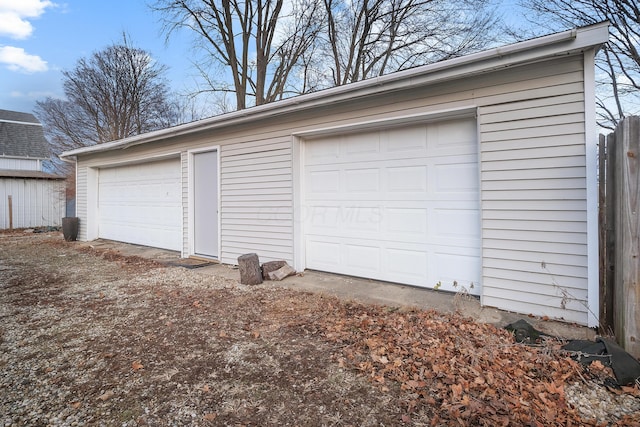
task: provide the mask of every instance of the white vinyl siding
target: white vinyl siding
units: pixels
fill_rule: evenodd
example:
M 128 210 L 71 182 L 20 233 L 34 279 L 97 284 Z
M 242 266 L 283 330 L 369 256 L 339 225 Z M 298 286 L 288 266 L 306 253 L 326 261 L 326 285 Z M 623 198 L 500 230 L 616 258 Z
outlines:
M 221 191 L 220 195 L 221 233 L 221 259 L 222 263 L 237 264 L 237 256 L 253 252 L 258 254 L 261 262 L 276 260 L 285 260 L 293 265 L 293 227 L 292 162 L 291 143 L 289 138 L 263 140 L 225 145 L 221 148 Z
M 587 251 L 586 172 L 584 122 L 584 103 L 581 62 L 568 62 L 576 70 L 565 74 L 563 86 L 554 86 L 553 94 L 533 99 L 484 106 L 479 109 L 481 140 L 481 164 L 483 263 L 483 304 L 525 313 L 530 313 L 586 323 L 587 289 Z M 572 77 L 574 81 L 566 81 L 567 77 Z
M 8 229 L 10 225 L 14 228 L 27 228 L 49 226 L 61 226 L 61 220 L 65 213 L 65 185 L 64 180 L 59 180 L 24 178 L 0 178 L 0 229 Z M 11 199 L 11 215 L 9 211 L 9 195 Z
M 41 169 L 41 160 L 35 159 L 30 159 L 10 158 L 0 157 L 0 170 L 17 170 L 40 171 Z
M 189 199 L 189 169 L 188 165 L 189 159 L 189 152 L 183 151 L 180 156 L 181 172 L 181 190 L 182 212 L 182 244 L 181 257 L 186 257 L 190 254 L 189 231 L 190 222 L 189 219 L 189 207 L 188 203 Z
M 88 168 L 77 165 L 76 172 L 76 215 L 79 219 L 78 223 L 78 240 L 83 241 L 88 240 L 87 226 L 88 212 L 88 194 L 87 190 L 88 184 Z M 96 187 L 95 191 L 97 191 Z

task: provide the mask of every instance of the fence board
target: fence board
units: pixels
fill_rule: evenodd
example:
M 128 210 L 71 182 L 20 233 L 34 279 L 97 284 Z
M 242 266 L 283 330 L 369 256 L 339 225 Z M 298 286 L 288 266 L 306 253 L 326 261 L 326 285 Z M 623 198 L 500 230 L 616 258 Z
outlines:
M 613 189 L 609 188 L 610 180 L 606 172 L 611 170 L 610 166 L 612 157 L 611 152 L 614 145 L 613 138 L 610 139 L 604 135 L 599 135 L 599 184 L 598 188 L 599 192 L 599 266 L 599 292 L 600 310 L 599 322 L 601 333 L 606 334 L 613 333 L 613 266 L 610 257 L 613 252 L 613 239 L 608 228 L 611 224 L 611 221 L 606 214 L 612 210 L 606 208 L 611 205 L 611 200 L 607 200 L 607 195 L 611 196 Z
M 636 357 L 640 357 L 640 313 L 635 309 L 640 303 L 640 239 L 640 222 L 638 218 L 640 207 L 640 172 L 639 168 L 640 146 L 640 117 L 627 117 L 616 130 L 617 153 L 616 158 L 616 179 L 618 186 L 616 205 L 617 209 L 616 228 L 616 256 L 615 265 L 617 309 L 615 323 L 618 342 L 630 353 Z
M 637 309 L 640 302 L 640 117 L 628 117 L 619 123 L 614 133 L 607 135 L 604 150 L 600 148 L 600 182 L 604 181 L 604 196 L 601 189 L 600 198 L 601 208 L 604 199 L 604 212 L 600 211 L 601 268 L 605 271 L 601 272 L 600 305 L 601 324 L 613 325 L 613 331 L 619 344 L 628 352 L 636 357 L 640 357 L 640 313 Z
M 616 216 L 615 203 L 616 182 L 615 178 L 616 152 L 616 144 L 615 133 L 611 133 L 607 138 L 606 171 L 605 176 L 606 184 L 605 207 L 606 205 L 605 224 L 605 229 L 606 237 L 605 241 L 606 249 L 605 260 L 606 264 L 605 277 L 605 284 L 608 288 L 607 295 L 607 299 L 600 303 L 607 306 L 610 311 L 610 315 L 606 319 L 606 324 L 607 330 L 602 332 L 614 332 L 614 318 L 616 310 L 614 290 L 615 282 L 615 220 Z

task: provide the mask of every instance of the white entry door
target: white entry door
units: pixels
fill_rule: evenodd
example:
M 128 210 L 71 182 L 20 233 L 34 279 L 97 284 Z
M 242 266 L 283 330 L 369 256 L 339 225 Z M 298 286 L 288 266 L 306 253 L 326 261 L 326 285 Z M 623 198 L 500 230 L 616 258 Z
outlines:
M 193 234 L 194 255 L 198 255 L 213 258 L 219 258 L 218 205 L 218 150 L 193 153 L 193 170 L 193 223 L 194 227 Z
M 304 148 L 304 239 L 306 268 L 452 291 L 460 290 L 462 286 L 474 294 L 479 294 L 480 266 L 480 229 L 477 142 L 475 119 L 467 119 L 316 138 L 306 141 Z

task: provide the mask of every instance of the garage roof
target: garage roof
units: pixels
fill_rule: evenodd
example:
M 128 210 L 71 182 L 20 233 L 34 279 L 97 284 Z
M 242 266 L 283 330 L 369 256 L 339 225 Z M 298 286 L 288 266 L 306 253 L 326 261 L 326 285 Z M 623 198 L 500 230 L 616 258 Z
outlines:
M 346 85 L 298 96 L 181 125 L 130 137 L 124 139 L 68 151 L 61 154 L 61 159 L 80 155 L 120 149 L 188 134 L 247 122 L 328 105 L 416 87 L 430 85 L 458 78 L 477 75 L 537 61 L 545 58 L 577 52 L 598 47 L 608 41 L 608 28 L 609 22 L 605 22 L 569 30 L 477 53 L 406 70 Z

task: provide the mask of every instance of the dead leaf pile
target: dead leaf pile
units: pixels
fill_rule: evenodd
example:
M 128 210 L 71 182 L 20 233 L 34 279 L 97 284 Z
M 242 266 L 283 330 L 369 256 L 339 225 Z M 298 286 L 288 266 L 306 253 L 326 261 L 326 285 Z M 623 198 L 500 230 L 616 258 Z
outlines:
M 565 402 L 564 385 L 580 379 L 582 368 L 575 362 L 548 348 L 542 350 L 515 343 L 511 334 L 487 324 L 476 323 L 459 315 L 452 315 L 429 311 L 392 312 L 382 307 L 348 304 L 331 311 L 325 321 L 327 337 L 343 345 L 343 353 L 335 356 L 341 364 L 355 368 L 367 374 L 384 392 L 397 383 L 406 396 L 406 421 L 410 421 L 410 415 L 418 410 L 431 412 L 432 425 L 589 425 Z
M 104 260 L 109 261 L 117 262 L 124 267 L 129 269 L 148 268 L 162 268 L 167 267 L 163 264 L 153 260 L 134 255 L 125 255 L 115 250 L 109 249 L 104 249 L 89 246 L 85 247 L 80 247 L 76 249 L 80 252 L 85 253 L 95 256 L 101 256 Z

